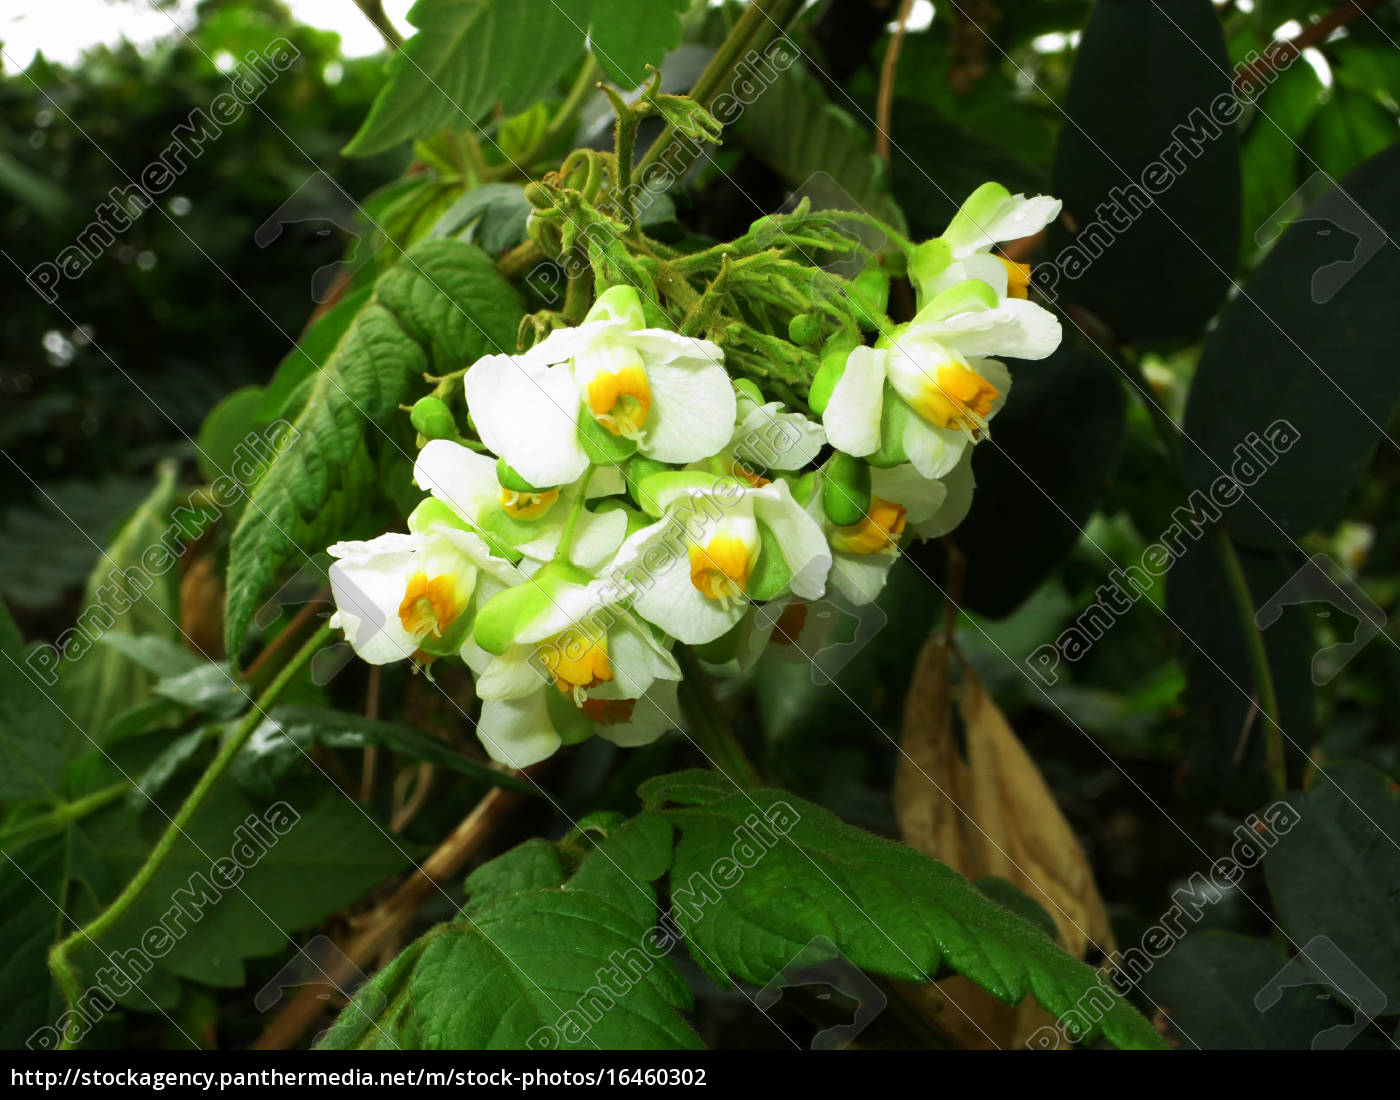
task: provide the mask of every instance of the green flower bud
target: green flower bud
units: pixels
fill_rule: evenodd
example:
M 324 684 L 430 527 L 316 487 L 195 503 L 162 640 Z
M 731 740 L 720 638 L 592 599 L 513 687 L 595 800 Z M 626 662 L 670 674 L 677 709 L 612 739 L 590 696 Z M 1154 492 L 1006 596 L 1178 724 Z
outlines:
M 863 328 L 875 329 L 880 327 L 879 320 L 887 312 L 890 287 L 888 276 L 877 267 L 871 266 L 861 271 L 847 289 Z
M 455 420 L 448 406 L 439 398 L 430 395 L 421 398 L 414 404 L 410 412 L 410 419 L 414 428 L 427 439 L 457 439 L 457 433 Z
M 820 331 L 820 319 L 814 315 L 805 313 L 794 316 L 789 323 L 789 337 L 794 344 L 806 345 L 815 340 Z
M 824 347 L 820 365 L 813 378 L 809 391 L 809 403 L 817 416 L 824 414 L 832 392 L 844 373 L 847 359 L 857 342 L 843 334 L 838 334 L 830 339 Z
M 871 475 L 868 463 L 837 450 L 825 466 L 826 477 L 823 487 L 823 506 L 828 519 L 837 526 L 846 527 L 859 523 L 870 509 Z

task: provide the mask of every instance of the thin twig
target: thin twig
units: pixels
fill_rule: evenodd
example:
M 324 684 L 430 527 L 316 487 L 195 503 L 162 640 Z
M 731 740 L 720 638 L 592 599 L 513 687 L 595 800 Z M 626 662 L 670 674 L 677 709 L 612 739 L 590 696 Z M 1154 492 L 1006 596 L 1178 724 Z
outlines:
M 1350 0 L 1324 16 L 1318 22 L 1305 27 L 1295 38 L 1275 40 L 1263 52 L 1259 60 L 1240 69 L 1234 80 L 1235 90 L 1245 90 L 1259 80 L 1286 67 L 1306 49 L 1325 39 L 1336 29 L 1348 24 L 1378 5 L 1381 0 Z
M 899 58 L 906 33 L 907 24 L 913 5 L 913 0 L 902 0 L 897 17 L 895 31 L 887 48 L 882 67 L 877 104 L 876 152 L 887 165 L 890 161 L 890 130 L 895 81 Z

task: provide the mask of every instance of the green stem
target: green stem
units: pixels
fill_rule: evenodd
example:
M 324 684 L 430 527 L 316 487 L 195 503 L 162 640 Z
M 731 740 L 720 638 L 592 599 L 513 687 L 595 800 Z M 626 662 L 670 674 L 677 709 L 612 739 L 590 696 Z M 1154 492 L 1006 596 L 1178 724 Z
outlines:
M 805 0 L 751 0 L 689 93 L 689 99 L 707 108 L 728 84 L 737 66 L 751 52 L 762 52 L 803 8 Z M 645 186 L 648 169 L 663 161 L 669 173 L 669 183 L 678 182 L 703 149 L 701 143 L 683 134 L 673 125 L 668 125 L 650 148 L 637 167 L 635 175 Z
M 715 767 L 742 788 L 750 788 L 759 785 L 758 775 L 747 758 L 729 726 L 721 717 L 709 678 L 698 658 L 688 646 L 678 645 L 675 651 L 684 676 L 679 686 L 681 704 L 692 726 L 697 744 Z
M 590 466 L 583 476 L 577 497 L 574 501 L 556 550 L 555 559 L 567 562 L 575 529 L 586 504 L 588 484 L 596 467 Z
M 69 956 L 80 943 L 95 941 L 121 919 L 153 879 L 197 813 L 271 707 L 331 635 L 332 627 L 322 626 L 281 670 L 262 695 L 229 735 L 215 758 L 177 812 L 139 870 L 107 908 L 90 922 L 53 946 L 49 954 L 49 967 L 64 997 L 69 1011 L 75 1011 L 82 992 Z M 59 1049 L 70 1049 L 72 1045 L 65 1033 L 59 1044 Z
M 403 38 L 389 20 L 382 6 L 382 0 L 355 0 L 356 5 L 375 27 L 379 32 L 391 52 L 399 49 L 402 45 Z
M 1215 536 L 1218 552 L 1235 603 L 1242 634 L 1246 647 L 1259 708 L 1266 720 L 1266 757 L 1271 790 L 1275 796 L 1281 796 L 1288 786 L 1279 708 L 1267 650 L 1262 634 L 1255 621 L 1256 606 L 1237 552 L 1227 533 L 1222 529 L 1216 529 Z
M 6 849 L 19 840 L 60 831 L 68 825 L 122 797 L 131 787 L 130 783 L 123 781 L 69 802 L 62 803 L 50 811 L 19 823 L 0 833 L 0 850 Z

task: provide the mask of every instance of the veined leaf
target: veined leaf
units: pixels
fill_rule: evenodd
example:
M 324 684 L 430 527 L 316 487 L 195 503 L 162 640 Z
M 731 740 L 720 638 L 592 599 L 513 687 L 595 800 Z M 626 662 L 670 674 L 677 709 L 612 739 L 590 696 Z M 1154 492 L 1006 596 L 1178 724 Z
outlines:
M 277 573 L 297 555 L 321 550 L 327 542 L 350 534 L 341 524 L 343 512 L 363 516 L 374 469 L 366 451 L 366 435 L 387 422 L 416 376 L 429 369 L 441 374 L 468 365 L 483 354 L 513 349 L 522 307 L 518 296 L 478 248 L 456 240 L 429 240 L 418 245 L 377 283 L 373 297 L 361 308 L 310 385 L 309 396 L 270 465 L 255 484 L 231 540 L 226 625 L 227 652 L 235 658 L 258 602 Z
M 62 799 L 62 776 L 67 749 L 77 735 L 45 690 L 42 669 L 53 666 L 44 662 L 52 655 L 44 654 L 32 665 L 26 662 L 27 651 L 6 606 L 0 602 L 0 801 L 44 801 L 56 804 Z
M 672 912 L 699 966 L 724 985 L 730 976 L 765 985 L 819 937 L 828 937 L 852 964 L 896 978 L 928 982 L 945 964 L 1010 1005 L 1030 995 L 1060 1019 L 1066 1032 L 1085 1039 L 1101 1034 L 1119 1047 L 1159 1047 L 1163 1044 L 1150 1024 L 1088 967 L 1072 958 L 1023 918 L 998 905 L 949 868 L 917 852 L 845 824 L 824 809 L 782 791 L 763 789 L 736 792 L 731 785 L 693 772 L 651 780 L 640 789 L 645 803 L 662 812 L 681 831 L 670 875 Z M 736 881 L 721 883 L 718 860 L 735 852 L 745 841 L 750 854 L 740 854 Z

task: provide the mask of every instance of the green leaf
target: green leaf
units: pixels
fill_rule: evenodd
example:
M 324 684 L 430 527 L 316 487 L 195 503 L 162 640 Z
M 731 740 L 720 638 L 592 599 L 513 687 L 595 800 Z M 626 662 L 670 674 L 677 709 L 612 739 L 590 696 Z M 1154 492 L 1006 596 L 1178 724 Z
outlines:
M 499 101 L 507 116 L 519 112 L 546 93 L 582 54 L 591 0 L 418 0 L 407 16 L 417 32 L 389 59 L 386 82 L 365 120 L 344 151 L 354 155 L 370 155 L 411 139 L 423 138 L 445 128 L 473 131 Z
M 0 1047 L 11 1050 L 22 1049 L 38 1028 L 53 1024 L 61 1010 L 47 966 L 47 950 L 62 931 L 62 911 L 68 874 L 68 839 L 66 835 L 34 842 L 0 858 L 0 981 L 7 992 L 0 1010 Z
M 679 45 L 682 31 L 680 16 L 690 5 L 690 0 L 594 0 L 592 24 L 589 38 L 590 48 L 610 80 L 625 88 L 633 88 L 643 83 L 647 76 L 647 65 L 659 66 L 665 54 Z
M 231 718 L 241 713 L 253 702 L 251 697 L 232 672 L 227 662 L 201 664 L 187 672 L 157 681 L 153 688 L 155 693 L 201 713 L 224 719 Z
M 413 727 L 326 708 L 299 706 L 276 707 L 252 734 L 247 746 L 232 765 L 231 776 L 253 794 L 271 796 L 279 780 L 318 744 L 334 749 L 360 749 L 370 746 L 381 746 L 401 755 L 445 767 L 481 781 L 538 797 L 540 793 L 535 785 L 462 754 L 443 741 Z
M 179 556 L 182 535 L 197 533 L 187 527 L 197 525 L 195 512 L 177 505 L 178 487 L 174 463 L 162 463 L 155 488 L 123 524 L 98 561 L 88 581 L 74 636 L 64 650 L 64 660 L 59 673 L 63 707 L 75 723 L 99 742 L 106 722 L 146 699 L 153 677 L 117 649 L 95 644 L 98 638 L 112 631 L 179 642 L 181 637 Z
M 287 933 L 312 926 L 406 866 L 410 857 L 362 808 L 327 790 L 294 806 L 249 801 L 232 786 L 216 787 L 148 886 L 115 925 L 98 939 L 97 947 L 106 954 L 127 952 L 146 941 L 145 953 L 155 957 L 156 972 L 232 989 L 247 984 L 244 960 L 276 954 L 287 947 Z M 124 883 L 134 875 L 150 850 L 152 835 L 145 825 L 164 828 L 164 819 L 140 820 L 122 811 L 92 830 L 113 878 Z M 142 989 L 161 1000 L 169 990 L 142 984 L 121 999 L 132 1008 L 151 1009 Z M 78 950 L 74 961 L 87 970 L 103 963 L 89 944 Z M 228 874 L 212 869 L 221 860 Z
M 374 288 L 366 286 L 349 293 L 313 322 L 297 344 L 281 361 L 271 382 L 263 391 L 258 410 L 258 419 L 269 422 L 279 417 L 293 417 L 300 412 L 306 396 L 306 384 L 327 362 L 347 330 L 371 296 Z
M 258 413 L 265 395 L 261 386 L 246 386 L 233 391 L 218 402 L 205 418 L 196 441 L 198 462 L 201 474 L 210 483 L 231 475 L 234 465 L 242 455 L 257 424 Z
M 1156 962 L 1143 981 L 1148 993 L 1160 1006 L 1184 1049 L 1253 1050 L 1308 1050 L 1314 1037 L 1326 1028 L 1351 1022 L 1349 1013 L 1344 1017 L 1335 1002 L 1320 996 L 1317 984 L 1280 989 L 1281 1000 L 1263 1011 L 1255 1007 L 1254 998 L 1267 987 L 1288 961 L 1276 945 L 1232 933 L 1209 931 L 1190 934 Z
M 1052 227 L 1052 246 L 1059 252 L 1057 293 L 1093 310 L 1125 341 L 1183 339 L 1199 333 L 1224 299 L 1237 263 L 1241 193 L 1239 151 L 1233 120 L 1235 110 L 1224 37 L 1211 0 L 1100 0 L 1085 27 L 1066 99 L 1052 186 L 1077 230 L 1072 238 L 1058 225 Z M 1213 101 L 1226 105 L 1210 112 Z
M 1007 1004 L 1016 1004 L 1029 994 L 1084 1038 L 1100 1034 L 1119 1047 L 1161 1047 L 1153 1027 L 1084 965 L 1053 944 L 1040 929 L 994 902 L 946 866 L 910 849 L 847 825 L 822 808 L 779 790 L 722 791 L 684 776 L 669 798 L 689 803 L 661 811 L 681 831 L 670 876 L 672 913 L 701 969 L 724 984 L 726 973 L 763 986 L 817 937 L 828 937 L 854 965 L 904 980 L 929 981 L 945 963 Z M 643 785 L 643 799 L 656 805 L 659 785 L 674 781 L 669 777 Z M 1100 1011 L 1084 1012 L 1088 994 L 1099 1001 Z
M 1344 87 L 1334 87 L 1329 98 L 1314 115 L 1302 142 L 1303 151 L 1312 169 L 1325 171 L 1335 178 L 1340 178 L 1365 161 L 1394 143 L 1399 135 L 1396 116 L 1370 96 Z
M 366 435 L 377 438 L 416 378 L 429 369 L 441 375 L 468 365 L 484 354 L 513 349 L 522 307 L 518 295 L 478 248 L 456 240 L 430 240 L 421 243 L 377 282 L 373 298 L 359 310 L 311 385 L 309 396 L 272 463 L 251 489 L 251 497 L 231 538 L 226 624 L 227 653 L 236 656 L 259 601 L 281 568 L 347 534 L 350 516 L 363 520 L 373 495 L 364 491 L 375 474 L 366 452 Z
M 488 183 L 473 189 L 458 199 L 445 211 L 429 234 L 433 238 L 459 236 L 471 231 L 473 241 L 489 255 L 495 256 L 525 239 L 527 218 L 531 208 L 521 185 L 508 183 Z
M 1330 765 L 1317 773 L 1308 792 L 1288 795 L 1298 820 L 1264 862 L 1265 876 L 1278 918 L 1292 941 L 1305 949 L 1314 936 L 1326 936 L 1386 997 L 1390 1006 L 1400 1004 L 1400 853 L 1393 838 L 1400 837 L 1400 802 L 1396 785 L 1377 769 L 1363 763 L 1345 762 Z M 1344 976 L 1323 965 L 1338 991 L 1368 1013 L 1378 1011 Z
M 679 1014 L 692 1004 L 687 986 L 674 964 L 654 947 L 655 900 L 649 882 L 664 872 L 670 854 L 669 827 L 654 815 L 645 815 L 621 827 L 585 857 L 577 873 L 565 883 L 557 847 L 532 840 L 477 870 L 466 880 L 470 901 L 459 919 L 433 929 L 379 973 L 322 1040 L 321 1049 L 390 1046 L 421 1049 L 697 1049 L 701 1042 Z
M 1246 487 L 1246 496 L 1226 509 L 1223 522 L 1237 540 L 1259 546 L 1285 545 L 1336 520 L 1351 488 L 1362 475 L 1400 396 L 1400 371 L 1395 371 L 1393 327 L 1388 320 L 1400 295 L 1400 252 L 1393 241 L 1400 230 L 1400 148 L 1398 144 L 1368 161 L 1314 203 L 1285 233 L 1229 306 L 1207 342 L 1193 381 L 1184 417 L 1186 473 L 1191 488 L 1205 490 L 1226 472 Z
M 814 208 L 850 209 L 872 215 L 903 231 L 905 217 L 890 193 L 884 165 L 875 152 L 870 136 L 849 114 L 828 101 L 815 81 L 796 67 L 786 71 L 751 104 L 734 125 L 735 137 L 744 148 L 774 169 L 788 186 L 798 188 L 812 199 Z M 882 241 L 866 241 L 874 248 Z
M 76 733 L 45 691 L 43 669 L 52 669 L 52 652 L 34 652 L 47 660 L 25 661 L 28 654 L 7 608 L 0 602 L 0 800 L 16 802 L 30 800 L 58 804 L 62 799 L 62 776 L 65 759 Z

